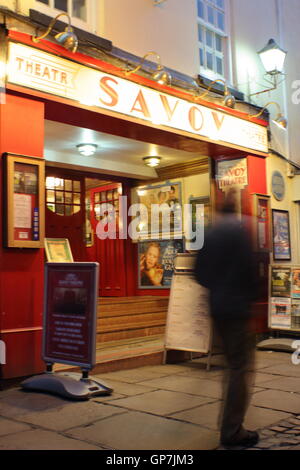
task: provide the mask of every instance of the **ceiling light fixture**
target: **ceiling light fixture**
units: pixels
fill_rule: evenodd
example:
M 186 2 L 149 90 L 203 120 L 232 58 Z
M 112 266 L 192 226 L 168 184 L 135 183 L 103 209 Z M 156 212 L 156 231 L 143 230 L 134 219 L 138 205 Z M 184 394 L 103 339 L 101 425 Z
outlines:
M 153 168 L 159 166 L 159 165 L 161 161 L 161 157 L 155 156 L 146 156 L 148 157 L 144 157 L 143 160 L 146 165 Z
M 97 150 L 98 146 L 99 145 L 93 144 L 80 144 L 76 146 L 80 154 L 86 156 L 91 156 L 95 154 Z
M 158 62 L 156 70 L 151 74 L 151 78 L 156 81 L 160 84 L 165 85 L 170 85 L 171 83 L 172 78 L 169 72 L 168 73 L 163 65 L 162 65 L 160 56 L 155 52 L 153 51 L 149 51 L 151 52 L 146 53 L 141 60 L 140 64 L 137 66 L 132 70 L 126 70 L 124 71 L 126 76 L 128 76 L 136 72 L 141 69 L 147 57 L 151 55 L 153 55 L 157 58 Z
M 224 84 L 224 95 L 223 102 L 224 106 L 231 108 L 234 108 L 236 103 L 235 97 L 231 94 L 226 84 L 225 80 L 221 79 L 217 79 L 213 81 L 205 92 L 197 97 L 197 98 L 202 99 L 207 96 L 209 92 L 212 88 L 214 84 L 219 82 Z
M 51 21 L 48 28 L 46 32 L 40 36 L 36 36 L 32 38 L 33 42 L 36 43 L 40 42 L 43 39 L 50 33 L 56 22 L 61 16 L 67 16 L 68 20 L 68 26 L 65 27 L 64 31 L 55 35 L 55 38 L 58 43 L 68 50 L 74 53 L 77 51 L 78 45 L 78 39 L 73 30 L 70 17 L 67 13 L 60 13 Z
M 265 47 L 258 52 L 258 56 L 259 55 L 265 69 L 268 79 L 264 79 L 273 87 L 254 93 L 253 93 L 248 96 L 253 96 L 261 94 L 270 91 L 275 90 L 284 78 L 283 69 L 285 59 L 287 52 L 280 48 L 273 39 L 270 39 Z M 279 77 L 283 77 L 281 81 L 279 81 Z
M 274 119 L 271 120 L 280 128 L 286 129 L 288 124 L 287 119 L 282 115 L 280 107 L 278 103 L 276 102 L 268 102 L 259 113 L 255 115 L 248 115 L 249 118 L 256 118 L 262 115 L 269 105 L 273 104 L 277 107 L 278 111 L 277 117 Z

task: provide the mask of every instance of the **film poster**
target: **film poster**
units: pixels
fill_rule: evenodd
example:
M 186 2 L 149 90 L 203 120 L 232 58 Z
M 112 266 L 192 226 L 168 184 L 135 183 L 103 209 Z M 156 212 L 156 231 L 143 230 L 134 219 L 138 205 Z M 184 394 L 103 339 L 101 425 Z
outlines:
M 272 297 L 271 300 L 271 327 L 281 329 L 291 329 L 291 299 L 283 297 Z
M 287 267 L 272 267 L 271 274 L 271 297 L 291 297 L 291 268 Z

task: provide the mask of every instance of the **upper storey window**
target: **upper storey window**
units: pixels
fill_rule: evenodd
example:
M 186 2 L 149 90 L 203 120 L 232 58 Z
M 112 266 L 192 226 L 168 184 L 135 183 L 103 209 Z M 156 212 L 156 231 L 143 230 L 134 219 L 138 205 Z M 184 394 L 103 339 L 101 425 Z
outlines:
M 93 9 L 95 8 L 95 0 L 36 0 L 36 6 L 38 10 L 48 15 L 53 16 L 63 12 L 68 13 L 71 18 L 72 26 L 87 30 L 95 33 L 95 26 L 94 22 L 95 16 Z M 64 21 L 62 16 L 62 21 Z
M 200 71 L 201 75 L 203 73 L 212 79 L 226 76 L 228 66 L 227 62 L 228 46 L 228 42 L 226 18 L 226 0 L 197 0 L 198 14 L 198 39 L 199 49 Z

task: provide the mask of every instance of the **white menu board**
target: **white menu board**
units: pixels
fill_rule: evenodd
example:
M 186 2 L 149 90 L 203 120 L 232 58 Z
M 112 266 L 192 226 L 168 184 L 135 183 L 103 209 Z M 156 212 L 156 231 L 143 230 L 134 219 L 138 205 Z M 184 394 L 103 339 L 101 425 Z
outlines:
M 165 345 L 165 349 L 171 349 L 206 353 L 210 352 L 211 338 L 211 323 L 208 304 L 208 290 L 201 286 L 195 279 L 192 273 L 175 274 L 173 276 L 170 295 L 167 320 L 166 328 Z

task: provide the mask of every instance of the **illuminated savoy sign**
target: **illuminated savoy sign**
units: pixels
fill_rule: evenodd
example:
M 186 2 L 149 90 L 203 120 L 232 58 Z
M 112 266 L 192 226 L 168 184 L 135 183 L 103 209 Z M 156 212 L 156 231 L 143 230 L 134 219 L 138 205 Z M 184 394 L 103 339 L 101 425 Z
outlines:
M 125 115 L 154 125 L 158 125 L 189 133 L 194 137 L 204 137 L 217 142 L 234 145 L 245 148 L 267 153 L 268 149 L 267 131 L 265 127 L 216 110 L 211 109 L 146 87 L 116 76 L 108 74 L 30 47 L 10 42 L 7 75 L 8 83 L 16 84 L 80 102 L 85 105 L 93 106 L 113 112 L 117 115 Z

